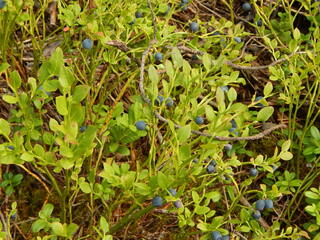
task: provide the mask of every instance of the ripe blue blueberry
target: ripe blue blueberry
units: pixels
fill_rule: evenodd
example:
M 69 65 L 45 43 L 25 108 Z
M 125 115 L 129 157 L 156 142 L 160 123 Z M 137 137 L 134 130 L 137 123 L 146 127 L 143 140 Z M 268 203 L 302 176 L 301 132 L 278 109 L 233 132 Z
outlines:
M 152 200 L 152 206 L 154 207 L 158 207 L 162 205 L 163 201 L 161 197 L 159 196 L 155 196 Z
M 223 86 L 219 88 L 224 92 L 227 92 L 229 90 L 228 86 Z
M 277 165 L 273 164 L 274 165 L 268 165 L 274 170 L 272 171 L 276 171 L 277 167 Z
M 129 23 L 129 25 L 133 25 L 135 23 L 135 19 Z
M 229 129 L 229 132 L 233 132 L 236 131 L 236 128 L 233 127 Z
M 168 4 L 168 6 L 167 11 L 163 14 L 166 15 L 169 13 L 169 12 L 171 8 Z
M 14 150 L 14 146 L 11 145 L 7 147 L 9 148 L 7 149 Z
M 222 235 L 222 240 L 229 240 L 230 238 L 228 234 L 226 235 Z
M 82 44 L 83 48 L 87 49 L 91 49 L 93 46 L 93 42 L 89 39 L 84 39 L 82 42 Z
M 265 200 L 261 199 L 259 199 L 255 204 L 255 208 L 259 210 L 263 210 L 265 207 Z
M 200 159 L 197 158 L 193 159 L 193 161 L 194 163 L 198 163 L 200 161 L 198 160 Z
M 200 116 L 197 116 L 194 121 L 195 121 L 196 124 L 201 125 L 204 123 L 204 119 Z
M 143 14 L 138 11 L 135 12 L 135 17 L 138 18 L 142 18 L 143 16 L 141 15 Z
M 156 106 L 160 106 L 164 101 L 164 97 L 160 95 L 156 98 L 158 99 L 155 99 L 155 104 Z
M 156 62 L 157 61 L 162 61 L 163 59 L 163 54 L 159 52 L 158 51 L 155 55 Z
M 0 9 L 3 9 L 5 7 L 6 3 L 6 1 L 0 0 Z
M 230 144 L 226 144 L 225 146 L 224 144 L 224 148 L 227 152 L 228 151 L 232 149 L 232 145 Z
M 249 172 L 250 176 L 255 177 L 258 175 L 258 170 L 255 168 L 250 168 Z
M 242 7 L 243 11 L 250 11 L 251 10 L 251 6 L 250 3 L 247 2 L 243 4 Z
M 222 34 L 218 31 L 212 30 L 214 31 L 210 31 L 213 33 L 208 36 L 215 36 L 220 35 Z
M 232 128 L 237 128 L 237 124 L 233 118 L 230 122 L 232 124 Z
M 214 172 L 215 171 L 215 167 L 212 165 L 208 165 L 206 168 L 207 173 L 210 174 Z
M 189 0 L 183 0 L 180 2 L 185 3 L 189 3 Z M 320 1 L 320 0 L 319 0 L 319 1 Z
M 198 23 L 194 22 L 193 22 L 189 25 L 189 29 L 193 32 L 195 32 L 199 31 L 199 27 Z
M 173 101 L 171 97 L 168 97 L 166 100 L 166 106 L 169 107 L 173 106 L 174 101 Z
M 187 11 L 188 7 L 187 3 L 182 2 L 179 4 L 179 8 L 181 8 L 181 10 L 185 11 L 186 9 Z
M 240 37 L 235 37 L 234 39 L 237 43 L 241 43 L 242 41 Z
M 170 187 L 169 191 L 172 196 L 176 196 L 176 194 L 177 194 L 175 189 L 171 188 Z
M 87 128 L 86 126 L 82 126 L 80 129 L 80 132 L 84 132 Z
M 260 19 L 256 22 L 257 26 L 261 27 L 262 25 L 262 20 Z
M 191 60 L 198 60 L 198 56 L 195 54 L 193 54 L 191 58 Z
M 263 96 L 260 96 L 256 97 L 254 101 L 257 102 L 261 100 L 262 98 L 263 100 Z M 258 103 L 257 106 L 264 107 L 265 107 L 265 105 L 261 103 Z
M 212 233 L 211 231 L 211 236 L 212 240 L 222 240 L 222 236 L 220 232 L 218 231 L 213 231 Z
M 146 122 L 144 121 L 138 121 L 138 123 L 137 121 L 135 125 L 138 130 L 145 130 L 146 128 Z
M 177 200 L 174 202 L 174 206 L 177 208 L 181 208 L 182 206 L 182 202 L 179 200 Z
M 37 89 L 42 90 L 44 91 L 44 90 L 43 86 L 41 86 Z M 50 92 L 47 91 L 45 92 L 47 96 L 50 96 Z
M 212 160 L 209 164 L 213 166 L 216 166 L 218 164 L 214 161 L 216 160 Z
M 251 216 L 255 219 L 259 219 L 261 216 L 261 215 L 260 211 L 256 210 L 254 210 L 251 215 L 253 215 Z
M 265 207 L 266 209 L 270 209 L 273 208 L 273 201 L 270 199 L 266 199 L 265 202 Z

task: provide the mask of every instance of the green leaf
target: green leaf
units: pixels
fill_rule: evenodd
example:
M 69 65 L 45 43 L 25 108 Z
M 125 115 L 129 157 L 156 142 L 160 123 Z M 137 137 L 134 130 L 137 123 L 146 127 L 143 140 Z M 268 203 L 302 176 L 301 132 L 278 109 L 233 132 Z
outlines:
M 109 230 L 109 225 L 105 218 L 106 217 L 101 216 L 100 218 L 99 225 L 101 229 L 104 233 L 107 233 Z
M 191 126 L 189 125 L 188 125 L 181 127 L 177 132 L 177 137 L 179 142 L 183 143 L 187 141 L 191 134 Z
M 266 107 L 262 108 L 259 112 L 257 116 L 257 121 L 261 121 L 264 122 L 268 120 L 272 115 L 274 111 L 274 108 L 272 107 Z
M 203 64 L 207 72 L 211 71 L 212 69 L 211 70 L 212 66 L 211 59 L 209 54 L 205 53 L 203 56 Z
M 11 66 L 7 63 L 2 63 L 0 66 L 0 74 L 2 74 L 6 69 L 10 67 Z
M 166 59 L 165 64 L 166 74 L 168 75 L 170 79 L 173 79 L 175 71 L 173 65 L 171 61 L 167 60 Z
M 69 157 L 69 158 L 73 157 L 73 151 L 69 148 L 66 146 L 62 145 L 61 147 L 60 145 L 60 151 L 59 151 L 62 156 Z
M 159 81 L 159 77 L 157 72 L 154 66 L 152 65 L 150 65 L 148 71 L 149 78 L 150 80 L 153 84 L 157 84 Z
M 187 160 L 189 157 L 190 159 L 191 153 L 191 149 L 190 145 L 184 145 L 180 147 L 179 151 L 179 155 L 182 161 Z
M 46 227 L 47 227 L 47 221 L 43 219 L 39 219 L 35 221 L 32 225 L 32 232 L 38 232 Z
M 237 93 L 236 91 L 233 87 L 229 89 L 227 93 L 228 100 L 231 102 L 235 101 L 237 98 Z
M 6 136 L 9 136 L 10 132 L 11 132 L 9 123 L 5 120 L 1 118 L 0 119 L 0 133 Z
M 68 114 L 67 103 L 66 98 L 63 96 L 59 96 L 57 97 L 56 98 L 56 107 L 58 112 L 63 116 Z
M 90 87 L 85 85 L 78 85 L 77 87 L 76 85 L 73 95 L 73 102 L 76 103 L 80 103 L 87 95 L 90 89 Z
M 18 99 L 16 97 L 9 95 L 3 95 L 2 97 L 5 102 L 12 104 L 14 104 L 18 102 Z
M 21 156 L 20 158 L 25 161 L 28 162 L 32 162 L 34 159 L 33 155 L 27 152 L 24 152 Z
M 92 189 L 91 191 L 91 187 L 89 183 L 87 182 L 83 182 L 79 184 L 80 189 L 85 193 L 87 194 L 91 193 Z
M 14 71 L 10 74 L 9 83 L 10 87 L 16 91 L 18 91 L 18 89 L 21 85 L 21 78 L 18 72 L 16 70 Z
M 168 178 L 166 175 L 161 172 L 158 172 L 158 184 L 160 187 L 161 188 L 164 190 L 168 188 L 169 187 L 169 183 Z
M 59 222 L 52 222 L 51 225 L 52 230 L 54 234 L 59 236 L 66 237 L 67 237 L 65 225 L 63 225 Z
M 39 213 L 39 217 L 42 218 L 49 218 L 52 213 L 52 212 L 54 208 L 54 206 L 52 204 L 48 203 L 44 206 L 43 211 L 42 209 Z M 41 215 L 42 213 L 42 217 Z
M 74 223 L 70 223 L 67 227 L 67 236 L 68 238 L 72 238 L 73 235 L 78 228 L 78 225 Z
M 176 47 L 172 49 L 172 55 L 171 53 L 172 60 L 174 64 L 175 65 L 179 68 L 181 68 L 183 64 L 183 58 L 179 50 L 178 51 L 178 47 L 177 49 Z
M 196 206 L 195 208 L 195 212 L 200 215 L 204 214 L 210 211 L 210 208 L 209 207 L 201 206 Z
M 273 84 L 270 82 L 268 82 L 265 86 L 263 92 L 265 97 L 268 97 L 271 93 L 273 89 Z
M 311 134 L 314 139 L 318 141 L 320 141 L 320 133 L 317 127 L 313 126 L 311 126 L 310 129 Z
M 60 161 L 60 163 L 64 170 L 65 169 L 67 170 L 70 169 L 74 166 L 74 164 L 73 160 L 64 158 L 63 157 Z
M 293 158 L 293 154 L 290 152 L 281 152 L 279 156 L 282 160 L 287 160 L 285 161 L 292 159 Z

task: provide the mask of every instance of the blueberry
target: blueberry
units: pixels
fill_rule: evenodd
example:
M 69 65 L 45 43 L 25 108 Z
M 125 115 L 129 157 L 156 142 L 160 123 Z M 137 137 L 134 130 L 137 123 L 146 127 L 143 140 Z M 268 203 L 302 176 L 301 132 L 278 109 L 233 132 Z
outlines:
M 189 29 L 193 32 L 195 32 L 199 31 L 199 27 L 198 23 L 194 22 L 193 22 L 189 25 Z
M 159 196 L 155 196 L 152 200 L 152 206 L 157 207 L 161 206 L 163 202 L 162 198 Z
M 138 18 L 142 18 L 143 16 L 141 15 L 143 14 L 138 11 L 135 12 L 135 17 Z
M 168 97 L 166 100 L 166 106 L 169 107 L 173 106 L 174 101 L 173 101 L 171 97 Z
M 201 125 L 204 123 L 204 119 L 200 116 L 197 116 L 194 121 L 195 121 L 196 124 Z
M 138 130 L 145 130 L 146 128 L 146 122 L 144 121 L 138 121 L 138 123 L 137 121 L 135 125 Z
M 179 8 L 182 8 L 180 9 L 184 11 L 188 9 L 187 3 L 182 2 L 179 4 Z
M 234 119 L 233 119 L 229 122 L 232 124 L 232 128 L 237 128 L 237 125 Z
M 133 25 L 135 23 L 135 19 L 129 23 L 129 25 Z
M 44 91 L 44 90 L 43 86 L 41 86 L 37 89 L 42 90 Z M 50 92 L 46 91 L 47 96 L 50 96 Z
M 261 199 L 259 199 L 255 204 L 255 208 L 259 210 L 263 210 L 265 207 L 265 200 Z
M 262 20 L 260 19 L 256 22 L 257 26 L 261 27 L 262 25 Z
M 247 2 L 243 4 L 242 7 L 243 11 L 250 11 L 251 10 L 251 6 L 250 3 Z
M 212 240 L 222 240 L 222 236 L 220 232 L 218 231 L 213 231 L 212 233 L 211 231 L 211 236 Z
M 155 99 L 155 104 L 156 106 L 160 106 L 163 102 L 164 101 L 164 97 L 160 95 L 156 98 L 158 99 Z
M 265 202 L 265 207 L 266 209 L 270 209 L 273 208 L 273 201 L 270 199 L 266 199 Z
M 200 161 L 198 160 L 200 159 L 197 158 L 193 159 L 193 161 L 194 163 L 198 163 Z
M 176 194 L 177 194 L 175 189 L 171 188 L 170 187 L 169 191 L 172 196 L 176 196 Z
M 80 132 L 84 132 L 87 128 L 86 126 L 82 126 L 80 129 Z
M 11 145 L 7 147 L 9 148 L 7 149 L 14 150 L 14 146 Z
M 193 54 L 191 58 L 191 60 L 195 60 L 193 61 L 198 60 L 198 56 L 195 54 Z
M 174 206 L 177 208 L 181 208 L 182 206 L 182 202 L 179 200 L 178 200 L 174 202 Z
M 255 168 L 250 168 L 249 172 L 250 176 L 255 177 L 258 175 L 258 170 Z
M 235 37 L 234 39 L 237 43 L 241 43 L 242 41 L 240 37 Z
M 229 240 L 230 238 L 228 234 L 226 235 L 222 235 L 222 240 Z
M 263 100 L 263 96 L 259 96 L 255 98 L 254 102 L 257 102 L 261 100 L 262 98 Z M 265 105 L 260 103 L 258 103 L 257 106 L 264 107 L 265 107 Z
M 229 129 L 229 132 L 233 132 L 236 131 L 236 128 L 233 127 Z
M 6 3 L 6 1 L 1 0 L 0 3 L 0 9 L 3 9 L 5 7 Z
M 82 44 L 83 48 L 87 49 L 91 49 L 93 46 L 93 42 L 89 39 L 84 39 L 82 42 Z
M 268 165 L 274 170 L 272 171 L 276 171 L 277 167 L 277 165 L 273 164 L 274 165 Z
M 169 12 L 171 8 L 168 4 L 168 6 L 167 11 L 163 14 L 166 15 L 169 13 Z
M 189 0 L 183 0 L 180 2 L 185 3 L 189 3 Z M 319 0 L 319 1 L 320 1 L 320 0 Z
M 224 92 L 227 92 L 229 90 L 228 86 L 223 86 L 219 88 Z
M 216 160 L 212 160 L 209 164 L 213 166 L 216 166 L 217 165 L 215 161 Z
M 211 31 L 213 33 L 208 36 L 215 36 L 220 35 L 222 34 L 218 31 L 213 31 L 215 30 Z
M 156 62 L 157 61 L 162 61 L 163 59 L 163 54 L 159 52 L 158 51 L 155 55 Z
M 261 216 L 261 215 L 260 211 L 256 210 L 254 210 L 251 215 L 253 215 L 251 216 L 255 219 L 259 219 Z
M 210 174 L 214 172 L 215 171 L 215 167 L 212 165 L 208 165 L 206 168 L 207 173 Z
M 226 144 L 225 146 L 224 144 L 224 148 L 227 152 L 228 151 L 232 149 L 232 145 L 230 144 Z

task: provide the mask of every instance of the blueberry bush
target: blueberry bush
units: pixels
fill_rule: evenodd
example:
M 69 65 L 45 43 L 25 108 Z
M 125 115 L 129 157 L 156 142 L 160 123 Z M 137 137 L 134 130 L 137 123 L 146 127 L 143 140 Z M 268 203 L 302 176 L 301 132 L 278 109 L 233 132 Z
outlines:
M 63 0 L 57 1 L 8 0 L 0 2 L 0 187 L 2 197 L 0 216 L 0 239 L 208 239 L 218 240 L 237 239 L 320 239 L 320 191 L 318 182 L 320 175 L 320 113 L 319 109 L 320 83 L 319 51 L 320 47 L 320 2 L 303 0 L 253 1 L 226 0 L 220 1 L 173 0 L 158 1 Z

